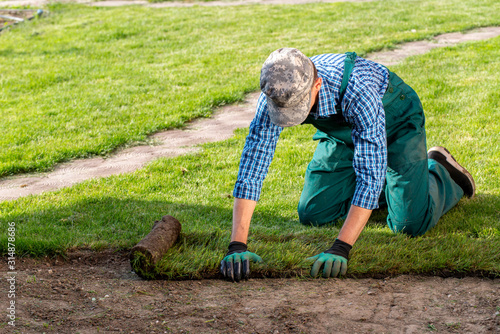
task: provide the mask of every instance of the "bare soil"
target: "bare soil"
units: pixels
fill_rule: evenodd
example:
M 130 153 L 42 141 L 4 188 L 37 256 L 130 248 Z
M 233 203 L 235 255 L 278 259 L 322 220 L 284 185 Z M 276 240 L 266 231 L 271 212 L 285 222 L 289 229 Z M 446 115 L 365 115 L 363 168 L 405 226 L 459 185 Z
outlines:
M 0 9 L 0 15 L 13 17 L 26 20 L 27 19 L 33 18 L 37 11 L 33 10 L 14 10 Z M 0 29 L 1 29 L 9 25 L 11 25 L 17 23 L 18 21 L 6 18 L 4 18 L 0 17 Z
M 66 260 L 53 258 L 33 259 L 18 259 L 16 285 L 16 329 L 21 333 L 280 333 L 426 333 L 434 331 L 440 333 L 500 333 L 500 279 L 423 277 L 403 276 L 380 279 L 317 279 L 313 280 L 283 279 L 252 279 L 246 282 L 232 283 L 219 280 L 184 281 L 144 281 L 132 272 L 127 252 L 105 252 L 97 253 L 81 251 L 69 254 Z M 0 293 L 1 311 L 6 313 L 7 293 Z M 1 333 L 14 333 L 13 328 L 3 322 L 0 326 Z

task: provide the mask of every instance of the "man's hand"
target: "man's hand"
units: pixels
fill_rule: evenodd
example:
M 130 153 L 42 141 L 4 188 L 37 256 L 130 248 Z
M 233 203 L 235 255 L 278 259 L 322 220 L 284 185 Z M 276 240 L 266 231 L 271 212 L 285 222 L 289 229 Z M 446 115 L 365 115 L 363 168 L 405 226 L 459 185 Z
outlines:
M 347 259 L 341 256 L 336 255 L 327 253 L 322 253 L 308 259 L 315 261 L 311 270 L 311 276 L 316 277 L 323 265 L 323 272 L 322 276 L 325 278 L 333 277 L 337 277 L 340 273 L 341 277 L 345 275 L 347 271 Z
M 340 275 L 345 276 L 347 269 L 348 256 L 350 249 L 351 251 L 352 246 L 338 239 L 337 238 L 331 248 L 324 252 L 315 256 L 308 258 L 308 260 L 313 260 L 315 261 L 312 267 L 311 272 L 311 276 L 316 277 L 323 266 L 323 272 L 322 276 L 325 278 L 332 277 L 336 277 Z
M 227 254 L 221 262 L 221 266 L 220 268 L 221 272 L 226 279 L 230 281 L 234 281 L 238 282 L 242 279 L 246 280 L 249 276 L 250 272 L 250 262 L 264 262 L 259 256 L 254 253 L 247 251 L 247 244 L 240 242 L 231 242 L 229 245 Z

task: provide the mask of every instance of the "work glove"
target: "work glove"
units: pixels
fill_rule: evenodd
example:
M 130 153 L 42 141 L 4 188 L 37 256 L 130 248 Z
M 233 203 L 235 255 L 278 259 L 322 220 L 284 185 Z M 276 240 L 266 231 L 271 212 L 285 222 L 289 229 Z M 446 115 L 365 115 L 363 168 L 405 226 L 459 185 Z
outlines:
M 347 265 L 349 252 L 352 248 L 352 246 L 336 238 L 331 248 L 322 253 L 312 257 L 308 258 L 308 260 L 315 260 L 314 261 L 311 271 L 311 276 L 316 277 L 323 266 L 323 271 L 322 276 L 325 278 L 331 277 L 344 276 L 347 271 Z
M 220 270 L 223 275 L 227 280 L 239 282 L 242 278 L 245 280 L 249 278 L 250 270 L 250 262 L 264 262 L 259 256 L 254 253 L 247 251 L 247 246 L 245 243 L 239 242 L 234 241 L 229 244 L 228 251 L 225 256 L 221 262 Z

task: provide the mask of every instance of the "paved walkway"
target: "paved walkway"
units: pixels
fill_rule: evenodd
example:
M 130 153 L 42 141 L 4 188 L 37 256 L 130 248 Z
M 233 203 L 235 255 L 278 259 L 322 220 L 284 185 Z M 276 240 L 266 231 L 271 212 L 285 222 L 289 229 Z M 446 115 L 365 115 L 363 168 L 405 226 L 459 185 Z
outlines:
M 89 159 L 82 159 L 58 165 L 52 172 L 32 175 L 21 175 L 0 180 L 0 201 L 14 199 L 32 194 L 37 194 L 47 191 L 51 191 L 70 186 L 88 179 L 107 176 L 135 171 L 155 159 L 162 157 L 173 157 L 198 150 L 197 145 L 205 143 L 224 140 L 231 137 L 235 129 L 248 127 L 254 115 L 254 109 L 260 93 L 256 92 L 248 95 L 243 103 L 226 106 L 215 111 L 213 117 L 206 119 L 199 119 L 192 122 L 183 130 L 170 130 L 158 133 L 151 137 L 160 145 L 152 146 L 137 146 L 121 150 L 112 156 L 104 158 L 100 157 Z M 459 33 L 450 33 L 437 36 L 431 41 L 421 41 L 402 44 L 396 50 L 371 54 L 367 58 L 383 64 L 387 66 L 396 64 L 408 56 L 422 54 L 434 48 L 454 45 L 461 42 L 486 39 L 500 36 L 500 27 L 478 29 L 465 34 Z M 276 0 L 261 0 L 267 3 Z M 285 0 L 297 2 L 302 0 Z

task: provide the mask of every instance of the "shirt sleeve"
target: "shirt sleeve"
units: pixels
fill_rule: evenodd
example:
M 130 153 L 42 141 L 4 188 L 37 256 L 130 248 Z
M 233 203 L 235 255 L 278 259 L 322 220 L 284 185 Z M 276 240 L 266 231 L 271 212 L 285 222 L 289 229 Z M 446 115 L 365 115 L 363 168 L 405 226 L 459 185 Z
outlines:
M 356 175 L 356 186 L 352 204 L 367 209 L 375 209 L 379 207 L 378 202 L 384 184 L 387 167 L 387 148 L 385 122 L 385 114 L 382 102 L 378 94 L 372 89 L 366 88 L 357 93 L 349 108 L 350 112 L 345 115 L 349 122 L 353 124 L 352 135 L 354 146 L 354 152 L 353 165 Z
M 279 136 L 283 128 L 272 123 L 268 114 L 265 95 L 261 94 L 257 103 L 256 114 L 250 125 L 250 132 L 246 139 L 245 145 L 241 157 L 238 176 L 233 193 L 234 197 L 257 201 L 259 200 L 263 182 L 267 174 L 270 165 L 272 161 Z

